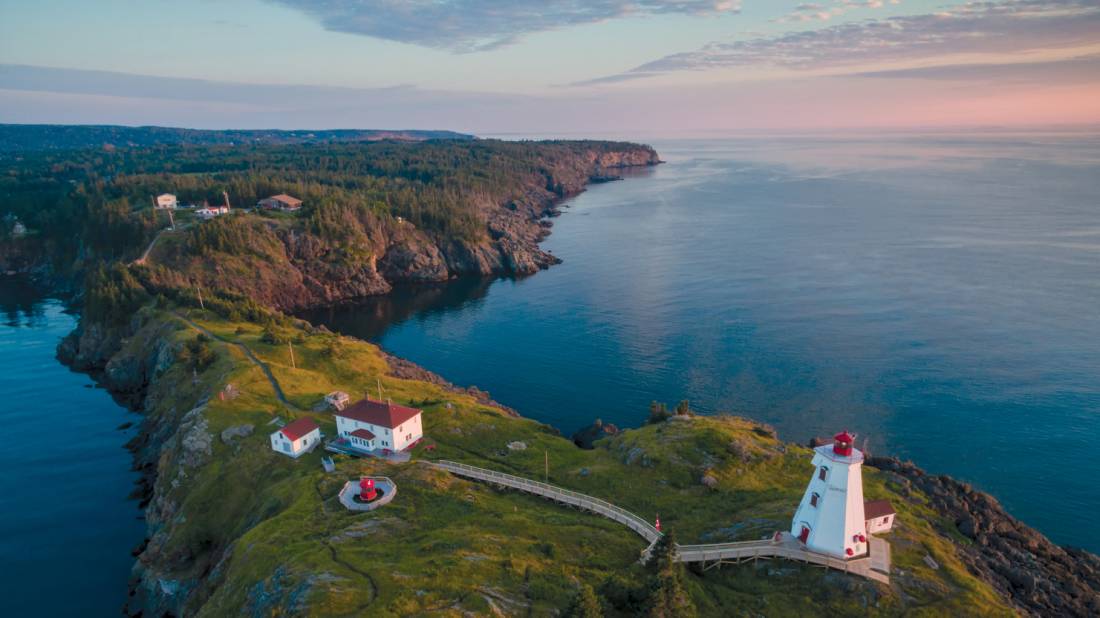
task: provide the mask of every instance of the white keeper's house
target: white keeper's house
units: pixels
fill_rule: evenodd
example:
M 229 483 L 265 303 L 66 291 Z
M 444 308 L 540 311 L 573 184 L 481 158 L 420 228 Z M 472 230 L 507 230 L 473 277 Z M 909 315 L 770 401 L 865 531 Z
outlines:
M 321 442 L 320 426 L 311 418 L 306 417 L 293 421 L 270 435 L 272 449 L 280 453 L 295 458 L 310 451 Z
M 863 452 L 853 447 L 854 437 L 845 431 L 834 436 L 833 444 L 816 447 L 812 463 L 816 468 L 792 521 L 791 534 L 804 544 L 808 550 L 844 559 L 863 557 L 868 554 L 868 532 L 865 514 L 861 470 L 864 459 Z
M 377 450 L 399 452 L 411 447 L 423 437 L 422 410 L 367 398 L 334 413 L 336 420 L 338 436 L 347 439 L 353 448 L 365 451 Z

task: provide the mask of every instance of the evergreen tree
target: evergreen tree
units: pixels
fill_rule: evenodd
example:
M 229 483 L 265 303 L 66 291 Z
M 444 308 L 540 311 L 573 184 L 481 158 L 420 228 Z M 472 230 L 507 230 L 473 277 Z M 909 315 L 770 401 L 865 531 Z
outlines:
M 586 583 L 582 583 L 570 605 L 565 611 L 563 615 L 567 618 L 602 618 L 604 614 L 599 600 L 593 588 Z
M 655 424 L 663 422 L 671 416 L 667 408 L 666 404 L 655 401 L 651 401 L 649 411 L 648 424 Z
M 651 582 L 651 589 L 646 615 L 652 618 L 693 618 L 697 614 L 690 597 L 684 587 L 684 572 L 683 565 L 677 561 L 675 535 L 669 530 L 658 539 L 647 562 L 647 567 L 655 572 Z

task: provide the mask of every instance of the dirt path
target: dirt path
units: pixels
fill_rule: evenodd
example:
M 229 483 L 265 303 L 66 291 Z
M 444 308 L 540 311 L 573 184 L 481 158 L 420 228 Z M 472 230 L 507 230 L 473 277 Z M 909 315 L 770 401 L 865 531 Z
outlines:
M 267 364 L 261 360 L 243 343 L 228 340 L 216 334 L 179 313 L 173 313 L 176 317 L 194 329 L 217 341 L 238 347 L 252 363 L 259 367 L 265 375 L 270 383 L 277 399 L 292 411 L 298 412 L 302 411 L 287 399 L 278 381 Z

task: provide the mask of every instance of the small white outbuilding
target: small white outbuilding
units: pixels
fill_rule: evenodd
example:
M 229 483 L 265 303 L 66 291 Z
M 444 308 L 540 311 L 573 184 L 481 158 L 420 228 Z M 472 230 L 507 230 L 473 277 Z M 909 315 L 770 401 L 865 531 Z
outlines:
M 176 209 L 178 206 L 178 201 L 176 196 L 172 194 L 166 193 L 159 195 L 155 198 L 156 208 L 161 209 Z
M 319 444 L 321 440 L 320 427 L 313 419 L 308 417 L 295 420 L 270 435 L 272 449 L 277 452 L 295 458 L 310 451 Z
M 326 395 L 324 399 L 327 405 L 337 411 L 343 410 L 350 402 L 350 397 L 346 392 L 340 391 L 333 391 Z
M 864 514 L 867 532 L 871 534 L 885 533 L 890 531 L 896 517 L 896 512 L 891 503 L 887 500 L 876 500 L 872 501 L 865 501 L 864 506 Z

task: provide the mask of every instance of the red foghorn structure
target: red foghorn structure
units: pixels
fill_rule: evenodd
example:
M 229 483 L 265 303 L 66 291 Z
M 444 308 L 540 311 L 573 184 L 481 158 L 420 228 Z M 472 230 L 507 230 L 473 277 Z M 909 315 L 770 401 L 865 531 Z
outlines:
M 371 502 L 377 498 L 377 491 L 374 479 L 367 477 L 362 477 L 359 482 L 360 488 L 360 499 L 364 502 Z

